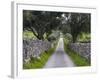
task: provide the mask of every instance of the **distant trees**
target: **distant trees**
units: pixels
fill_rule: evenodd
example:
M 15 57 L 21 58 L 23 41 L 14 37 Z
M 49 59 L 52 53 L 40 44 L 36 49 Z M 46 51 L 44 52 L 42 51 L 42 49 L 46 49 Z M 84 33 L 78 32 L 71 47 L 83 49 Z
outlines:
M 47 40 L 49 36 L 52 32 L 52 30 L 58 30 L 65 34 L 68 33 L 70 33 L 72 36 L 73 42 L 76 42 L 77 38 L 78 35 L 82 32 L 90 33 L 91 29 L 90 31 L 91 21 L 91 15 L 88 13 L 73 13 L 61 12 L 57 12 L 41 11 L 35 11 L 27 10 L 23 10 L 23 30 L 27 30 L 33 32 L 33 33 L 38 39 L 42 39 L 42 40 L 46 38 Z M 45 38 L 44 36 L 45 34 Z
M 50 34 L 51 34 L 52 30 L 57 29 L 57 27 L 60 23 L 60 21 L 59 17 L 60 17 L 62 13 L 52 12 L 38 11 L 34 11 L 24 10 L 23 13 L 23 29 L 26 30 L 32 31 L 35 36 L 39 39 L 44 39 L 44 35 L 45 33 L 47 39 Z
M 82 32 L 90 33 L 91 29 L 90 30 L 91 20 L 90 14 L 86 13 L 69 13 L 69 17 L 68 21 L 67 21 L 70 26 L 71 32 L 70 32 L 73 38 L 73 42 L 76 42 L 77 36 Z

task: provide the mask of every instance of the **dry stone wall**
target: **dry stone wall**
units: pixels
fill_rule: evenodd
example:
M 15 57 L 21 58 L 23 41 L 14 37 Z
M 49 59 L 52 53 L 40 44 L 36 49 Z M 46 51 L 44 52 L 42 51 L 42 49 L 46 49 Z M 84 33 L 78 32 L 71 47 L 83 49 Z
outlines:
M 80 55 L 84 57 L 89 60 L 90 60 L 91 54 L 91 48 L 90 43 L 71 43 L 70 46 L 70 48 L 76 52 Z
M 32 57 L 40 59 L 40 54 L 45 51 L 49 50 L 51 47 L 51 43 L 47 41 L 37 40 L 23 40 L 23 60 L 24 62 L 28 62 L 30 59 Z

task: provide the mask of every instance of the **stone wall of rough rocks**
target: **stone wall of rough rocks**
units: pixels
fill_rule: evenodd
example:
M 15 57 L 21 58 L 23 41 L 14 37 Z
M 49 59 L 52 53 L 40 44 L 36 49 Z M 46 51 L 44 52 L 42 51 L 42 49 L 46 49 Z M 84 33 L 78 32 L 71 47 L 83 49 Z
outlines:
M 71 49 L 78 53 L 82 56 L 89 60 L 90 60 L 91 54 L 91 52 L 90 43 L 71 43 L 70 46 Z
M 51 43 L 47 41 L 37 40 L 23 40 L 23 60 L 24 62 L 28 62 L 29 61 L 31 57 L 38 58 L 39 59 L 40 58 L 40 54 L 45 51 L 49 50 L 51 47 Z

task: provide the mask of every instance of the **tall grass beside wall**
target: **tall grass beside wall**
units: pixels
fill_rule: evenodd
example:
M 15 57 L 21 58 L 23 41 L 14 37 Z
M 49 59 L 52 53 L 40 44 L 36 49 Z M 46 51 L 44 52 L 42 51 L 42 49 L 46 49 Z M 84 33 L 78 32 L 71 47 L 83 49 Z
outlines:
M 79 55 L 79 54 L 72 50 L 71 49 L 69 46 L 69 42 L 65 39 L 64 40 L 64 49 L 66 53 L 67 54 L 68 54 L 73 61 L 76 66 L 90 66 L 90 62 L 85 58 Z
M 34 69 L 43 68 L 46 63 L 51 55 L 53 54 L 56 49 L 56 47 L 58 43 L 58 40 L 54 45 L 54 47 L 53 47 L 47 51 L 46 51 L 42 53 L 41 52 L 40 59 L 34 58 L 32 57 L 30 61 L 28 63 L 24 63 L 23 65 L 23 69 Z

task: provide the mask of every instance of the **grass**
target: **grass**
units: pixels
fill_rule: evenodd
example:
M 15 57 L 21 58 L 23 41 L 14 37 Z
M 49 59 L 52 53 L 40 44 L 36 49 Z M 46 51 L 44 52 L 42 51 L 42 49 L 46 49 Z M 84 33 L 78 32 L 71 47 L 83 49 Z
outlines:
M 70 57 L 73 61 L 76 66 L 90 66 L 90 62 L 85 58 L 81 56 L 77 53 L 72 50 L 68 47 L 68 43 L 67 40 L 64 39 L 64 49 L 65 51 Z
M 34 69 L 43 68 L 43 67 L 46 63 L 51 55 L 52 55 L 56 48 L 56 46 L 53 48 L 52 48 L 46 52 L 44 52 L 40 55 L 41 59 L 37 59 L 31 58 L 31 61 L 27 63 L 24 63 L 23 65 L 23 69 Z
M 23 31 L 23 38 L 26 39 L 34 39 L 32 38 L 36 39 L 35 35 L 30 31 Z
M 40 58 L 41 59 L 37 59 L 32 57 L 30 61 L 26 63 L 23 63 L 23 69 L 34 69 L 43 68 L 43 67 L 46 63 L 51 55 L 52 55 L 56 48 L 58 41 L 57 39 L 54 43 L 54 40 L 52 44 L 54 44 L 53 48 L 52 48 L 49 50 L 45 52 L 41 53 Z M 37 38 L 35 36 L 31 31 L 23 31 L 23 38 L 26 39 L 30 40 L 31 38 L 32 40 Z M 43 36 L 46 37 L 46 35 Z
M 77 40 L 79 42 L 90 42 L 91 36 L 91 34 L 89 33 L 80 33 L 82 34 L 78 35 Z

